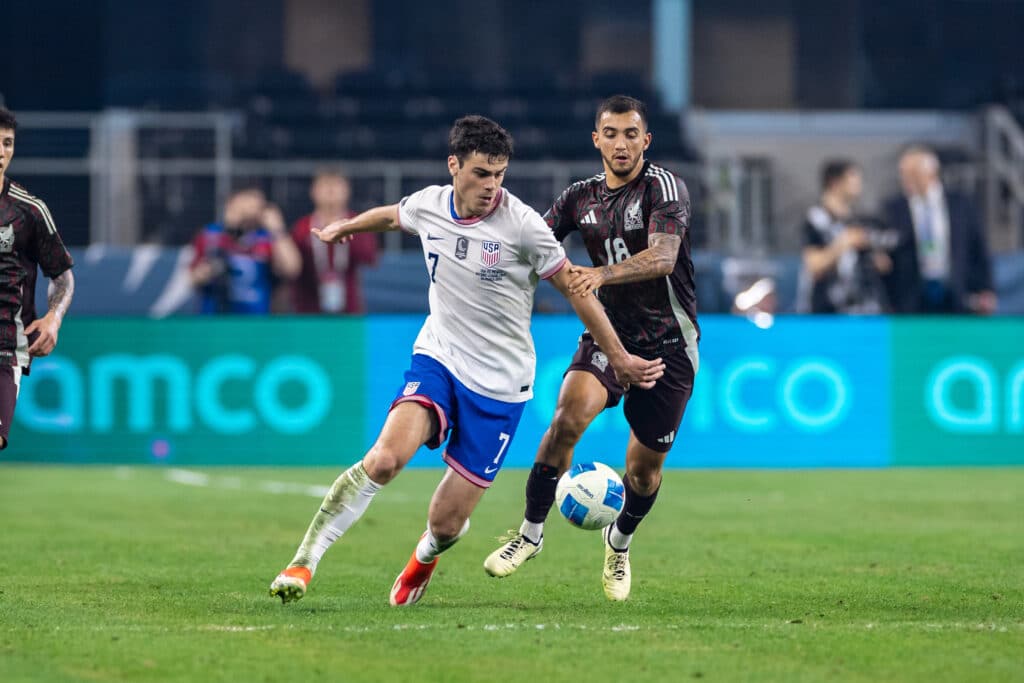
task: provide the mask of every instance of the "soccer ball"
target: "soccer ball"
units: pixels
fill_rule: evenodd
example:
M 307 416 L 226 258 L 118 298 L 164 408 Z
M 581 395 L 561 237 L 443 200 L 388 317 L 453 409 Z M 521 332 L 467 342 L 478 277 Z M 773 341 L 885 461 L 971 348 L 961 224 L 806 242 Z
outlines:
M 601 529 L 609 525 L 617 518 L 624 504 L 624 487 L 621 479 L 613 469 L 599 462 L 576 464 L 561 476 L 556 487 L 556 503 L 563 516 L 575 527 L 587 530 Z

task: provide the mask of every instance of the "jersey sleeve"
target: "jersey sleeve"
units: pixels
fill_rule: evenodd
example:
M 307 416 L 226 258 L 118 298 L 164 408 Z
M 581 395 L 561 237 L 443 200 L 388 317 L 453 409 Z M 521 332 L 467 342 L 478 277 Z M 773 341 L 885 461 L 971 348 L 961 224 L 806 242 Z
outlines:
M 685 184 L 676 175 L 660 169 L 654 176 L 649 193 L 651 208 L 649 213 L 648 234 L 661 233 L 683 235 L 689 230 L 691 210 L 689 194 Z
M 399 223 L 402 230 L 411 234 L 418 234 L 418 213 L 427 193 L 432 188 L 425 188 L 401 199 L 399 203 Z
M 47 277 L 52 279 L 57 277 L 73 266 L 73 259 L 63 243 L 57 230 L 49 210 L 41 200 L 35 200 L 39 203 L 31 212 L 33 220 L 33 246 L 40 268 Z
M 576 197 L 575 184 L 566 189 L 555 201 L 545 214 L 543 218 L 556 240 L 563 241 L 572 231 L 579 229 L 576 220 Z
M 209 250 L 208 240 L 209 240 L 208 230 L 203 227 L 195 236 L 192 241 L 193 253 L 193 257 L 189 265 L 189 269 L 194 269 L 200 262 L 206 258 Z
M 828 246 L 822 233 L 812 224 L 810 220 L 803 222 L 802 231 L 802 239 L 804 247 L 809 247 L 822 248 Z
M 566 264 L 566 255 L 562 246 L 544 218 L 531 209 L 524 216 L 523 240 L 522 249 L 526 259 L 541 279 L 547 279 L 556 274 Z
M 806 218 L 802 228 L 802 232 L 803 246 L 807 246 L 819 248 L 828 246 L 831 240 L 827 233 L 832 221 L 831 217 L 825 209 L 819 206 L 815 206 L 808 210 Z

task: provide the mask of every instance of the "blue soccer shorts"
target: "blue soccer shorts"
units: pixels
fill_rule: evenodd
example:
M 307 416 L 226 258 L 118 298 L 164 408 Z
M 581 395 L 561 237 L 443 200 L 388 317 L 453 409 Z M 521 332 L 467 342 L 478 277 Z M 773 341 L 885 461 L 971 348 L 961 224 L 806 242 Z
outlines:
M 471 391 L 436 359 L 416 353 L 412 358 L 410 369 L 404 375 L 405 383 L 396 394 L 390 409 L 403 402 L 415 402 L 437 412 L 440 427 L 437 436 L 425 445 L 435 450 L 448 438 L 443 458 L 450 467 L 470 482 L 482 488 L 490 487 L 503 462 L 524 410 L 525 402 L 512 403 L 496 400 Z

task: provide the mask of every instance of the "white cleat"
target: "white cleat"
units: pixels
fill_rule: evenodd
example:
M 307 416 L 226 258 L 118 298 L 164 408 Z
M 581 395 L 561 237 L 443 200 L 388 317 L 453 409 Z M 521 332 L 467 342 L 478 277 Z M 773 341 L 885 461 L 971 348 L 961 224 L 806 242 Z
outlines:
M 628 549 L 623 551 L 617 551 L 610 545 L 609 536 L 612 524 L 603 531 L 605 546 L 605 559 L 602 580 L 604 591 L 607 598 L 613 601 L 624 601 L 629 597 L 631 586 L 631 573 Z
M 507 541 L 487 557 L 483 565 L 486 572 L 493 577 L 502 578 L 512 574 L 525 562 L 538 555 L 543 547 L 543 535 L 536 545 L 520 532 L 512 530 L 502 540 Z

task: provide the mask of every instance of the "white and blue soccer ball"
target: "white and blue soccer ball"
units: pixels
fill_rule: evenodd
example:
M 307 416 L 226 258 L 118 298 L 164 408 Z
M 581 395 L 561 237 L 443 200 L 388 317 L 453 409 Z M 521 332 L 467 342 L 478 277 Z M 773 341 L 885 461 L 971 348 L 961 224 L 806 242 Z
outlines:
M 577 463 L 562 475 L 558 482 L 556 490 L 556 503 L 561 513 L 573 526 L 587 530 L 597 530 L 608 526 L 617 518 L 624 504 L 624 488 L 621 478 L 611 467 L 599 462 Z

